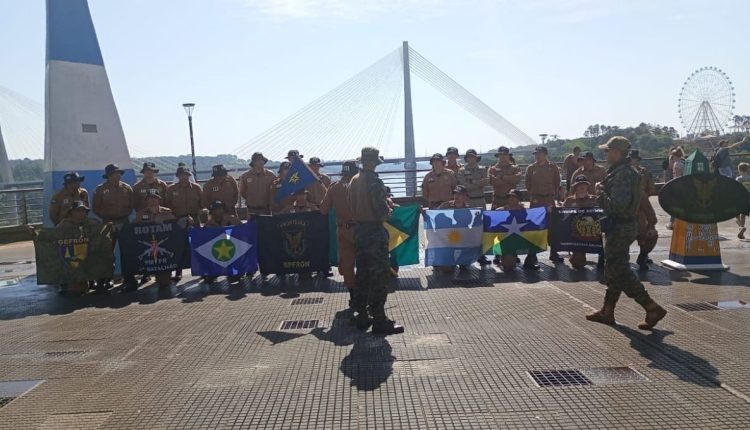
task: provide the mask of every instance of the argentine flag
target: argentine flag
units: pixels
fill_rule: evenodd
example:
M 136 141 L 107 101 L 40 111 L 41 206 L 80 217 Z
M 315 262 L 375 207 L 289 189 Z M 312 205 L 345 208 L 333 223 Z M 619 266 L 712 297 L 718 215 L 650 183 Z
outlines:
M 194 228 L 190 230 L 189 236 L 191 251 L 191 260 L 192 276 L 234 276 L 257 271 L 258 266 L 257 251 L 257 226 L 255 220 L 247 223 L 235 226 Z
M 482 236 L 483 232 L 482 213 L 481 209 L 453 209 L 449 210 L 424 210 L 424 228 L 426 236 L 425 266 L 436 266 L 469 265 L 476 261 L 481 255 Z

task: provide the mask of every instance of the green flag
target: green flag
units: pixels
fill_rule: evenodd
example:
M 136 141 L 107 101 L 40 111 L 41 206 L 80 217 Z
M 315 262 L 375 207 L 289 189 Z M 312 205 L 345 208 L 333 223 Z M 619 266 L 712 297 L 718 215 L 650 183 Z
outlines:
M 419 234 L 418 236 L 419 225 L 420 205 L 395 206 L 392 216 L 384 224 L 384 225 L 389 234 L 389 249 L 392 266 L 403 266 L 417 264 L 419 263 Z M 333 210 L 329 215 L 330 249 L 330 260 L 332 265 L 337 265 L 338 260 L 338 256 L 336 236 L 336 229 L 335 214 Z
M 114 261 L 112 230 L 112 224 L 91 224 L 80 227 L 73 226 L 58 228 L 42 229 L 34 241 L 37 266 L 37 284 L 46 285 L 77 282 L 82 282 L 112 277 Z

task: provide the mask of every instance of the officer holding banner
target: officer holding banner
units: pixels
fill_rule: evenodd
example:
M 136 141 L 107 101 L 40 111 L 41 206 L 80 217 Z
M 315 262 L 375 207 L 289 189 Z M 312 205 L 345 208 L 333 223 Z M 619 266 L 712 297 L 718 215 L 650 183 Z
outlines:
M 560 171 L 556 165 L 548 160 L 548 152 L 547 148 L 543 146 L 538 146 L 534 152 L 535 162 L 528 166 L 525 175 L 525 184 L 529 194 L 530 204 L 529 208 L 541 207 L 545 207 L 549 210 L 556 205 L 561 182 Z M 530 252 L 526 258 L 523 267 L 528 270 L 539 270 L 538 260 L 536 254 Z M 562 262 L 562 259 L 552 247 L 550 253 L 550 260 L 554 262 Z
M 166 207 L 170 209 L 176 218 L 185 218 L 190 217 L 194 223 L 200 224 L 199 217 L 201 209 L 201 195 L 202 191 L 200 186 L 191 182 L 192 174 L 189 168 L 185 166 L 179 166 L 176 172 L 177 182 L 168 186 L 166 192 L 164 200 Z
M 232 176 L 228 174 L 228 171 L 223 164 L 212 166 L 212 179 L 208 181 L 204 184 L 201 199 L 203 208 L 207 208 L 213 202 L 218 200 L 224 203 L 227 212 L 236 216 L 236 206 L 238 202 L 239 192 L 239 188 L 237 182 Z
M 452 191 L 457 184 L 456 176 L 453 171 L 446 168 L 446 162 L 442 154 L 436 153 L 431 158 L 430 163 L 433 169 L 425 175 L 422 184 L 422 192 L 429 209 L 435 209 L 445 202 L 450 200 L 452 195 Z
M 250 169 L 242 174 L 239 179 L 239 194 L 244 198 L 247 207 L 248 219 L 253 215 L 266 215 L 270 214 L 270 188 L 277 176 L 264 167 L 268 160 L 261 152 L 256 152 L 251 156 Z
M 325 195 L 332 182 L 329 176 L 321 172 L 321 168 L 324 167 L 319 157 L 311 157 L 309 163 L 310 170 L 318 177 L 319 180 L 307 186 L 308 196 L 309 201 L 314 204 L 319 206 L 322 202 Z
M 48 212 L 51 220 L 54 225 L 59 224 L 67 214 L 74 201 L 82 201 L 88 204 L 89 198 L 87 190 L 81 187 L 81 183 L 85 180 L 85 177 L 79 175 L 78 172 L 67 172 L 63 178 L 64 184 L 63 188 L 56 192 L 53 196 L 51 200 Z
M 505 206 L 507 202 L 507 194 L 514 189 L 521 180 L 523 175 L 520 168 L 518 168 L 512 160 L 512 155 L 507 147 L 501 145 L 495 154 L 498 163 L 488 169 L 488 179 L 493 188 L 494 194 L 492 205 L 492 210 Z
M 145 200 L 151 189 L 157 190 L 158 194 L 162 197 L 166 195 L 167 184 L 156 176 L 159 172 L 154 163 L 150 162 L 145 162 L 140 172 L 143 174 L 143 178 L 133 186 L 134 198 L 134 210 L 138 211 L 144 208 L 146 205 Z
M 486 202 L 484 196 L 484 188 L 491 183 L 487 176 L 487 169 L 478 164 L 481 158 L 475 149 L 468 149 L 464 157 L 466 164 L 461 166 L 457 174 L 457 183 L 465 188 L 469 199 L 469 205 L 472 207 L 486 208 Z
M 615 325 L 614 310 L 622 292 L 632 298 L 646 310 L 646 318 L 637 328 L 650 331 L 668 312 L 653 301 L 643 285 L 629 267 L 629 250 L 632 243 L 636 239 L 638 230 L 637 219 L 638 207 L 641 200 L 641 177 L 630 165 L 628 158 L 631 143 L 625 137 L 615 136 L 599 148 L 606 151 L 609 165 L 605 179 L 597 185 L 599 206 L 604 210 L 605 220 L 602 225 L 604 236 L 605 272 L 607 288 L 602 309 L 586 316 L 588 320 L 610 325 Z

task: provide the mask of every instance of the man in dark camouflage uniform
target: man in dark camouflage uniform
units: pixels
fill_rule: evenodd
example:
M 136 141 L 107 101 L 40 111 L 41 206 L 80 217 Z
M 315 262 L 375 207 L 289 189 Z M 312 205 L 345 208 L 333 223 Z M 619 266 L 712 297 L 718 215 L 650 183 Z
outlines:
M 646 319 L 637 326 L 642 330 L 651 330 L 668 312 L 654 302 L 629 266 L 629 247 L 636 239 L 638 232 L 637 216 L 641 197 L 641 176 L 631 167 L 627 157 L 631 144 L 625 137 L 615 136 L 599 148 L 606 150 L 609 167 L 604 181 L 597 184 L 599 206 L 603 208 L 606 219 L 603 224 L 604 237 L 605 271 L 607 288 L 602 309 L 586 316 L 587 320 L 611 325 L 615 324 L 614 310 L 622 291 L 646 309 Z
M 383 223 L 391 212 L 387 202 L 386 188 L 375 171 L 376 166 L 384 162 L 377 148 L 366 147 L 362 149 L 361 155 L 362 171 L 353 177 L 349 185 L 347 200 L 352 211 L 352 218 L 356 222 L 355 237 L 356 263 L 356 284 L 353 307 L 358 314 L 354 319 L 358 329 L 365 330 L 372 324 L 372 332 L 378 334 L 396 334 L 404 332 L 404 328 L 385 316 L 385 305 L 387 297 L 387 288 L 390 278 L 388 247 L 388 234 Z

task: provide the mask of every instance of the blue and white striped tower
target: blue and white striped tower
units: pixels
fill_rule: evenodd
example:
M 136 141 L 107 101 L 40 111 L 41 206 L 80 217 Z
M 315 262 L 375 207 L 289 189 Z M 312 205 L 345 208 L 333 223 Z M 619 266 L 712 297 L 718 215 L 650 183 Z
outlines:
M 88 5 L 86 0 L 47 0 L 47 40 L 45 104 L 45 170 L 44 187 L 45 225 L 50 223 L 46 211 L 46 207 L 55 189 L 62 188 L 64 174 L 69 171 L 77 171 L 86 177 L 83 186 L 89 190 L 89 195 L 93 196 L 94 189 L 102 180 L 103 168 L 113 162 L 126 171 L 123 180 L 132 184 L 135 178 L 124 134 L 112 93 Z

